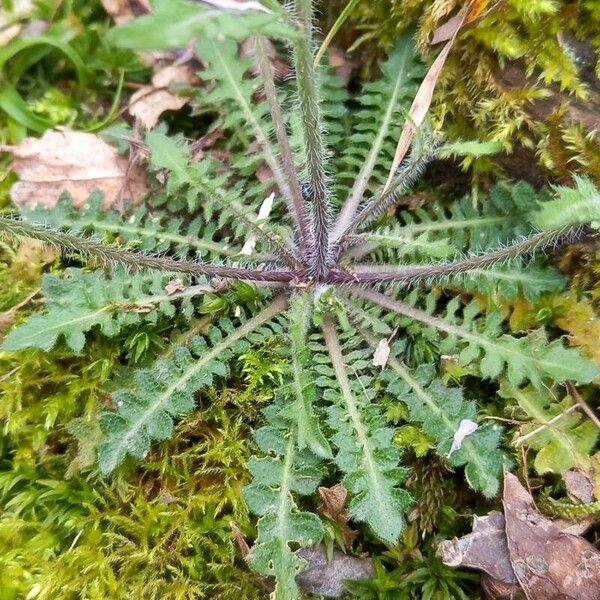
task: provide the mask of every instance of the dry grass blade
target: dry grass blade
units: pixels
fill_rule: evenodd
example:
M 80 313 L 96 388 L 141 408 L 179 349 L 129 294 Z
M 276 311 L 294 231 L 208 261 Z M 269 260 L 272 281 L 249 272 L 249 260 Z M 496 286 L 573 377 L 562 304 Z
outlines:
M 390 186 L 400 165 L 405 157 L 417 130 L 422 124 L 429 109 L 433 95 L 440 73 L 459 33 L 469 13 L 469 7 L 464 7 L 460 14 L 460 18 L 454 21 L 455 29 L 452 35 L 440 53 L 431 66 L 427 74 L 423 80 L 413 101 L 405 124 L 400 136 L 396 149 L 392 165 L 385 185 L 384 192 Z

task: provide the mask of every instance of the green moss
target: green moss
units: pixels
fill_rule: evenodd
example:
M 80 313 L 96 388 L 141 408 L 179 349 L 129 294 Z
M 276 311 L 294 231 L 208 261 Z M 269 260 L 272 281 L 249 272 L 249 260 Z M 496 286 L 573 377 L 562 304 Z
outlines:
M 248 515 L 239 493 L 246 479 L 244 465 L 248 454 L 247 427 L 217 404 L 185 427 L 179 438 L 185 442 L 166 444 L 154 451 L 144 471 L 127 468 L 109 482 L 86 470 L 71 479 L 64 479 L 77 449 L 64 428 L 64 421 L 102 399 L 96 392 L 102 385 L 102 371 L 91 371 L 73 387 L 67 374 L 62 382 L 52 378 L 53 369 L 74 372 L 92 355 L 71 359 L 51 353 L 43 363 L 37 355 L 26 358 L 20 370 L 57 388 L 53 394 L 35 392 L 37 385 L 23 385 L 19 377 L 11 386 L 22 395 L 19 404 L 5 411 L 0 470 L 0 580 L 1 598 L 20 598 L 39 588 L 38 598 L 63 600 L 79 598 L 259 598 L 260 586 L 243 564 L 230 531 L 231 520 L 248 534 Z M 105 354 L 107 349 L 92 344 L 92 350 Z

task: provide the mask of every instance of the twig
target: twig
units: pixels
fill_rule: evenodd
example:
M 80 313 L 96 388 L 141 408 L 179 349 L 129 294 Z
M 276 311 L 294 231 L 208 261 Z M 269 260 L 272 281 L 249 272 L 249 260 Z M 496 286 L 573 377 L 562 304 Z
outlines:
M 559 420 L 565 416 L 569 414 L 578 408 L 580 408 L 578 404 L 574 404 L 564 411 L 564 412 L 557 415 L 545 423 L 541 425 L 534 430 L 524 435 L 520 436 L 514 441 L 514 445 L 517 446 L 521 445 L 527 440 L 534 436 L 541 431 L 551 426 Z
M 573 398 L 586 415 L 588 416 L 598 429 L 600 429 L 600 419 L 588 405 L 584 400 L 576 388 L 571 382 L 567 382 L 566 385 L 568 392 Z

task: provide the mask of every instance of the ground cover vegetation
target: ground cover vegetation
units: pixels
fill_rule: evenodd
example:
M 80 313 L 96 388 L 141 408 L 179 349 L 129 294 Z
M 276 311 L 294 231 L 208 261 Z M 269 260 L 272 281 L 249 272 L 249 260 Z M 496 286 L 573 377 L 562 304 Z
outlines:
M 2 182 L 2 345 L 0 598 L 291 598 L 347 595 L 362 598 L 498 598 L 498 585 L 531 598 L 551 597 L 534 574 L 515 566 L 527 562 L 513 512 L 527 510 L 533 519 L 569 519 L 587 526 L 569 531 L 568 568 L 597 560 L 595 518 L 599 511 L 597 387 L 595 230 L 600 216 L 600 195 L 587 165 L 573 160 L 573 175 L 561 172 L 544 187 L 507 179 L 496 134 L 468 138 L 431 98 L 445 63 L 462 39 L 502 21 L 502 8 L 473 3 L 450 14 L 450 5 L 428 7 L 421 28 L 435 21 L 441 50 L 431 63 L 419 53 L 418 33 L 410 27 L 361 40 L 362 76 L 347 57 L 322 45 L 319 22 L 343 39 L 378 15 L 354 1 L 332 16 L 310 2 L 177 2 L 41 3 L 19 20 L 16 2 L 5 28 L 21 28 L 0 50 L 0 63 L 8 65 L 0 94 L 7 175 Z M 502 572 L 471 562 L 459 544 L 480 533 L 486 550 L 506 558 Z M 592 598 L 600 568 L 582 578 L 579 598 Z M 548 576 L 558 599 L 565 590 L 564 572 L 553 568 Z M 562 541 L 566 524 L 544 527 Z M 463 535 L 454 547 L 439 542 Z M 505 472 L 519 474 L 526 488 Z

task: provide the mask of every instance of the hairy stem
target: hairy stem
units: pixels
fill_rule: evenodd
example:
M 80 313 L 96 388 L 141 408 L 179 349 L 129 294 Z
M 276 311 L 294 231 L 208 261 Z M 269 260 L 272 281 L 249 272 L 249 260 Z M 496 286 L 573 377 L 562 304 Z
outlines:
M 527 255 L 552 247 L 556 247 L 562 244 L 573 242 L 588 234 L 588 229 L 579 225 L 570 225 L 559 229 L 535 234 L 521 241 L 485 254 L 442 264 L 416 265 L 410 265 L 395 267 L 357 266 L 357 271 L 350 273 L 336 271 L 329 274 L 329 283 L 361 283 L 374 284 L 386 282 L 401 283 L 409 285 L 425 280 L 434 280 L 438 278 L 465 273 L 473 270 L 492 266 L 501 262 Z M 361 272 L 361 267 L 366 270 Z
M 364 226 L 376 219 L 397 204 L 401 195 L 407 191 L 419 178 L 427 165 L 432 159 L 435 154 L 435 150 L 425 144 L 421 144 L 412 152 L 405 164 L 399 168 L 397 173 L 390 185 L 367 202 L 353 219 L 348 229 L 348 233 L 356 231 L 359 227 Z
M 254 39 L 257 63 L 262 77 L 265 95 L 268 103 L 280 151 L 283 170 L 289 184 L 291 199 L 291 213 L 293 217 L 294 223 L 298 230 L 302 255 L 306 256 L 307 243 L 310 238 L 310 225 L 298 176 L 288 138 L 281 108 L 277 95 L 273 75 L 273 68 L 267 54 L 266 42 L 264 37 L 259 36 Z
M 365 226 L 399 203 L 402 196 L 422 174 L 424 169 L 433 156 L 431 149 L 426 150 L 421 148 L 412 152 L 406 164 L 400 168 L 396 176 L 389 186 L 380 191 L 363 205 L 357 212 L 350 215 L 344 222 L 345 228 L 339 232 L 335 242 L 334 254 L 337 256 L 352 243 L 351 235 L 358 229 Z
M 67 253 L 93 259 L 103 265 L 110 266 L 121 265 L 126 267 L 154 269 L 158 271 L 215 277 L 264 282 L 288 282 L 293 280 L 298 274 L 292 271 L 271 271 L 214 265 L 200 262 L 185 261 L 127 250 L 106 244 L 93 239 L 75 236 L 38 225 L 31 224 L 15 219 L 0 217 L 0 233 L 15 237 L 24 237 L 37 240 L 51 245 Z
M 312 0 L 296 0 L 295 5 L 296 14 L 303 34 L 295 42 L 295 50 L 294 54 L 298 94 L 306 157 L 306 166 L 310 191 L 313 244 L 312 252 L 314 263 L 311 269 L 316 276 L 321 275 L 326 271 L 329 255 L 328 251 L 329 225 L 330 218 L 329 213 L 327 184 L 324 166 L 325 154 L 322 135 L 317 83 L 311 50 L 313 9 Z

